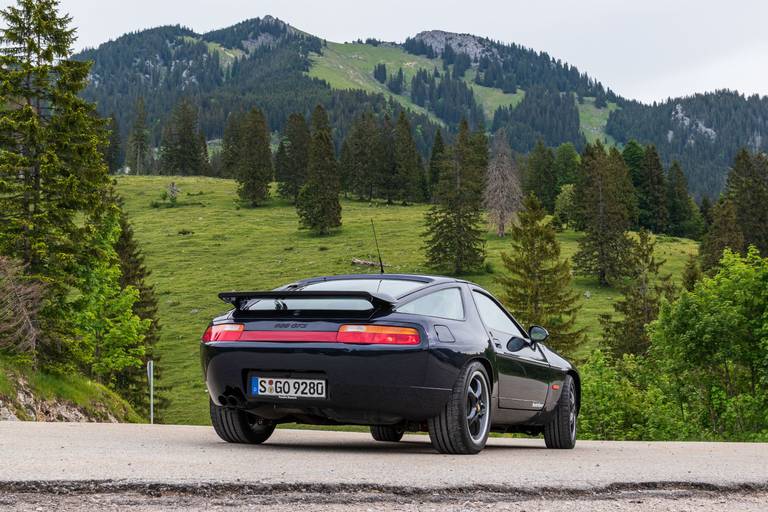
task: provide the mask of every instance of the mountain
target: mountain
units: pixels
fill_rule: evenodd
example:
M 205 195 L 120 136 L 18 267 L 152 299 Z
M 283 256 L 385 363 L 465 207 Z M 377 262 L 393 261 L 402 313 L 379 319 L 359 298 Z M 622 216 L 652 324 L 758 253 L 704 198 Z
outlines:
M 514 150 L 527 153 L 539 138 L 551 146 L 571 141 L 579 148 L 596 139 L 620 145 L 634 138 L 642 143 L 654 143 L 668 165 L 675 158 L 683 164 L 691 191 L 698 197 L 719 194 L 733 156 L 741 146 L 765 151 L 767 142 L 768 100 L 722 90 L 648 105 L 621 97 L 590 76 L 544 52 L 472 35 L 432 30 L 419 33 L 400 44 L 371 39 L 343 44 L 325 41 L 268 15 L 200 35 L 182 26 L 166 26 L 128 34 L 75 56 L 94 63 L 85 97 L 96 102 L 102 115 L 115 114 L 123 136 L 129 131 L 136 99 L 143 97 L 155 143 L 159 142 L 162 125 L 174 105 L 185 95 L 199 103 L 201 128 L 209 139 L 221 138 L 227 114 L 257 106 L 265 111 L 272 130 L 280 130 L 291 111 L 308 114 L 314 105 L 322 102 L 329 112 L 338 145 L 356 116 L 367 109 L 393 118 L 404 108 L 411 119 L 420 152 L 426 158 L 436 129 L 443 128 L 449 138 L 462 117 L 489 130 L 505 127 Z

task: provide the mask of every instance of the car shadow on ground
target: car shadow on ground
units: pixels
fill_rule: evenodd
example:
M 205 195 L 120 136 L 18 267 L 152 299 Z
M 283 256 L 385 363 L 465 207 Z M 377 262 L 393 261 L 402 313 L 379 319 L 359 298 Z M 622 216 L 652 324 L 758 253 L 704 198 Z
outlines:
M 404 454 L 438 454 L 427 439 L 423 441 L 417 440 L 406 440 L 394 443 L 367 441 L 350 441 L 337 443 L 325 442 L 314 442 L 313 440 L 285 442 L 276 439 L 268 441 L 262 445 L 254 446 L 245 445 L 242 447 L 261 450 L 290 451 L 303 451 L 337 453 L 343 452 L 348 453 Z M 546 450 L 545 445 L 515 444 L 488 444 L 483 450 L 487 452 L 530 450 Z M 222 447 L 231 447 L 234 445 L 221 443 Z

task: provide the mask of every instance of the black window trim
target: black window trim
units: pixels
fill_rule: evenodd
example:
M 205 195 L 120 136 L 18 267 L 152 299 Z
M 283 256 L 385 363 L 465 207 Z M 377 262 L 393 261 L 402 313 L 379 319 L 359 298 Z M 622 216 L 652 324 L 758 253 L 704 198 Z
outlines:
M 522 333 L 526 340 L 531 340 L 527 330 L 528 329 L 523 328 L 519 323 L 494 296 L 485 290 L 476 286 L 472 286 L 470 291 L 479 293 L 485 296 L 498 306 L 520 331 Z M 473 294 L 472 298 L 480 320 L 487 329 L 491 329 L 483 320 Z

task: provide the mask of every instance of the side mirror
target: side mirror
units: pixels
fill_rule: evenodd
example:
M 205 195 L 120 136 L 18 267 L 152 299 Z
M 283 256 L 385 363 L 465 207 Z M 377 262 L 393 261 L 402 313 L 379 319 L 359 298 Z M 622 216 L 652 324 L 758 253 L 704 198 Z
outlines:
M 545 341 L 549 336 L 548 331 L 544 328 L 540 326 L 535 325 L 530 327 L 529 331 L 529 335 L 532 342 L 536 343 L 540 343 Z

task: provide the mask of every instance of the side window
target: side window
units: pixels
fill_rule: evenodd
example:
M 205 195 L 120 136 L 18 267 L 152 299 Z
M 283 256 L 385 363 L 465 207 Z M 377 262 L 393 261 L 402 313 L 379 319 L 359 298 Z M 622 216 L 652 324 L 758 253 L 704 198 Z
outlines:
M 524 336 L 507 314 L 490 298 L 484 294 L 479 292 L 473 291 L 473 295 L 478 308 L 478 311 L 483 322 L 491 329 L 505 333 L 511 336 L 524 337 Z
M 431 293 L 414 300 L 398 308 L 399 312 L 458 320 L 464 319 L 464 311 L 461 296 L 461 292 L 459 288 L 448 288 Z

